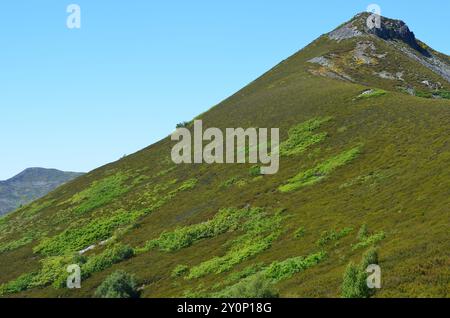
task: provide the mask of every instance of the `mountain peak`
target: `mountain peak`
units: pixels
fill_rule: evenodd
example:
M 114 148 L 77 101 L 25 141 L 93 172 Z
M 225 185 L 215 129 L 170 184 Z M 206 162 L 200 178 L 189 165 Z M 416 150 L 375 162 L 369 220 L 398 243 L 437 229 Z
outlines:
M 380 27 L 369 27 L 371 22 L 375 23 L 373 14 L 368 12 L 362 12 L 354 16 L 350 21 L 349 21 L 340 26 L 328 34 L 330 38 L 338 41 L 354 37 L 368 35 L 374 35 L 384 40 L 391 41 L 401 41 L 422 54 L 426 56 L 430 56 L 429 52 L 419 44 L 415 36 L 415 35 L 404 21 L 380 16 Z
M 30 167 L 32 168 L 27 168 L 18 174 L 14 176 L 5 182 L 24 181 L 32 182 L 35 181 L 50 180 L 56 177 L 57 178 L 61 176 L 74 175 L 81 175 L 81 173 L 71 172 L 66 172 L 55 169 L 50 169 L 38 167 Z
M 37 168 L 28 168 L 13 177 L 5 181 L 0 181 L 0 216 L 13 210 L 19 207 L 45 195 L 59 186 L 78 177 L 84 173 L 66 172 L 55 169 Z
M 367 86 L 374 86 L 388 90 L 399 91 L 412 95 L 423 96 L 430 98 L 447 98 L 450 87 L 450 57 L 434 50 L 418 39 L 404 21 L 380 16 L 380 20 L 376 22 L 374 14 L 367 12 L 362 12 L 324 36 L 310 48 L 314 48 L 319 43 L 327 43 L 321 52 L 314 50 L 307 61 L 314 66 L 308 68 L 312 74 L 358 83 Z

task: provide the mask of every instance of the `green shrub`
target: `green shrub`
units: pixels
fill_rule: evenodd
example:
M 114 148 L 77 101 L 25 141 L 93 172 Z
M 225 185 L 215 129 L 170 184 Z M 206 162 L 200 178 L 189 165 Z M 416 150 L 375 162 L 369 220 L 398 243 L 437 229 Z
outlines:
M 331 173 L 338 168 L 345 165 L 356 158 L 360 153 L 360 147 L 355 147 L 336 156 L 329 159 L 313 168 L 300 173 L 294 177 L 289 180 L 288 183 L 279 187 L 279 191 L 284 192 L 288 192 L 293 191 L 302 187 L 313 185 L 325 178 Z
M 351 228 L 345 228 L 340 231 L 337 232 L 336 230 L 326 231 L 322 232 L 320 239 L 316 242 L 318 246 L 323 246 L 329 243 L 330 242 L 339 240 L 344 237 L 348 235 L 349 233 L 353 231 L 353 229 Z
M 161 177 L 166 175 L 172 171 L 176 169 L 176 165 L 173 166 L 166 169 L 162 170 L 156 174 L 156 177 Z
M 358 267 L 353 263 L 349 263 L 344 274 L 343 281 L 341 289 L 341 294 L 343 298 L 358 298 L 362 296 L 358 285 L 359 273 Z
M 188 279 L 197 278 L 210 274 L 218 274 L 229 270 L 236 265 L 249 258 L 258 254 L 271 247 L 274 240 L 278 238 L 281 233 L 281 223 L 283 219 L 280 212 L 269 216 L 261 210 L 255 209 L 247 215 L 248 219 L 240 228 L 245 233 L 230 243 L 231 246 L 224 256 L 218 257 L 214 257 L 195 266 L 189 271 Z
M 380 89 L 371 89 L 363 92 L 359 95 L 358 96 L 356 99 L 365 99 L 377 97 L 384 95 L 388 93 L 384 90 Z
M 358 243 L 352 246 L 352 249 L 355 250 L 361 248 L 365 248 L 369 246 L 373 245 L 384 239 L 386 235 L 385 235 L 384 231 L 382 231 L 380 232 L 375 234 L 367 237 Z
M 359 266 L 357 266 L 353 263 L 349 263 L 346 270 L 344 274 L 343 281 L 341 289 L 341 294 L 343 298 L 367 298 L 371 297 L 375 292 L 367 286 L 367 282 L 368 274 L 366 271 L 367 267 L 372 264 L 378 264 L 378 254 L 375 249 L 371 249 L 364 254 L 361 262 Z
M 71 263 L 71 257 L 57 256 L 55 257 L 49 257 L 44 259 L 40 261 L 42 265 L 41 269 L 34 277 L 28 288 L 42 287 L 47 286 L 53 284 L 55 288 L 62 287 L 64 284 L 68 275 L 66 271 L 67 266 Z
M 112 216 L 97 219 L 81 227 L 76 227 L 70 228 L 59 234 L 51 238 L 45 239 L 32 250 L 36 253 L 39 253 L 46 256 L 63 255 L 69 253 L 77 252 L 87 247 L 100 241 L 105 240 L 111 237 L 115 229 L 123 225 L 129 224 L 136 220 L 140 215 L 139 213 L 135 212 L 120 211 Z
M 280 262 L 278 261 L 274 262 L 267 268 L 264 271 L 265 276 L 275 282 L 282 280 L 287 279 L 291 277 L 295 274 L 305 270 L 319 263 L 326 258 L 327 254 L 323 251 L 310 255 L 306 257 L 300 257 L 290 258 Z
M 171 232 L 165 232 L 161 234 L 159 238 L 147 242 L 146 245 L 145 250 L 149 250 L 154 248 L 158 248 L 163 251 L 169 252 L 178 250 L 192 245 L 193 243 L 202 239 L 214 237 L 218 235 L 238 228 L 239 224 L 239 220 L 249 213 L 252 213 L 246 209 L 241 210 L 231 209 L 223 209 L 211 220 L 201 223 L 185 227 L 178 228 Z
M 446 99 L 450 99 L 450 91 L 442 90 L 440 90 L 435 93 L 435 94 L 440 97 Z
M 415 96 L 423 98 L 432 98 L 433 96 L 434 95 L 430 92 L 427 92 L 415 90 L 417 91 L 414 92 Z
M 82 274 L 83 278 L 89 277 L 92 273 L 99 272 L 105 269 L 110 267 L 115 264 L 130 258 L 134 256 L 134 251 L 130 246 L 121 244 L 117 244 L 112 247 L 107 249 L 100 254 L 89 258 L 87 262 L 82 265 Z
M 32 242 L 33 241 L 33 237 L 31 236 L 26 236 L 22 238 L 18 240 L 17 240 L 2 244 L 0 244 L 0 254 L 11 251 L 15 250 Z
M 324 123 L 332 119 L 332 117 L 326 117 L 322 118 L 315 118 L 295 126 L 290 129 L 288 133 L 288 139 L 280 144 L 280 155 L 285 156 L 296 155 L 302 153 L 311 146 L 318 143 L 322 141 L 326 138 L 327 134 L 326 133 L 314 134 L 313 131 L 317 129 Z
M 139 293 L 136 282 L 135 277 L 123 271 L 116 271 L 105 279 L 105 280 L 97 289 L 95 293 L 95 297 L 102 298 L 139 298 Z
M 183 122 L 181 122 L 176 125 L 177 130 L 179 128 L 185 128 L 190 127 L 188 126 L 192 123 L 191 122 L 185 121 Z
M 28 273 L 22 275 L 16 279 L 0 286 L 0 296 L 4 296 L 5 295 L 18 293 L 27 290 L 31 284 L 35 276 L 35 273 Z
M 266 294 L 268 298 L 277 296 L 270 287 L 279 281 L 291 278 L 295 274 L 301 272 L 316 265 L 326 258 L 327 254 L 322 251 L 306 256 L 308 257 L 297 257 L 291 258 L 281 261 L 276 261 L 264 268 L 260 269 L 251 275 L 244 278 L 235 284 L 224 288 L 223 290 L 212 294 L 215 297 L 261 297 Z M 249 271 L 254 272 L 255 268 L 250 267 Z M 254 289 L 259 285 L 260 292 Z
M 238 272 L 233 273 L 228 276 L 226 280 L 227 283 L 238 281 L 250 276 L 251 276 L 261 271 L 265 264 L 261 263 L 257 263 L 259 264 L 253 264 L 249 266 Z
M 192 179 L 187 180 L 180 185 L 177 189 L 169 193 L 171 194 L 168 195 L 172 195 L 177 193 L 183 191 L 189 190 L 194 188 L 198 182 L 199 181 L 195 178 L 190 178 Z
M 73 259 L 73 263 L 76 264 L 80 265 L 84 264 L 88 261 L 88 257 L 84 255 L 80 255 L 79 253 L 75 253 L 72 258 Z
M 116 198 L 130 190 L 130 187 L 125 186 L 124 183 L 127 177 L 121 173 L 105 178 L 99 181 L 95 181 L 89 188 L 77 194 L 71 199 L 71 203 L 78 205 L 74 209 L 75 213 L 82 214 L 87 213 L 91 211 L 107 204 Z
M 257 165 L 252 166 L 249 170 L 249 172 L 250 176 L 255 177 L 260 176 L 261 174 L 261 167 Z
M 377 249 L 375 248 L 371 248 L 364 254 L 361 263 L 361 269 L 365 270 L 369 265 L 374 264 L 378 264 L 379 262 Z
M 303 227 L 299 227 L 294 233 L 294 238 L 298 239 L 304 236 L 305 234 L 305 228 Z
M 357 239 L 360 241 L 365 240 L 368 236 L 369 234 L 368 229 L 366 224 L 363 224 L 359 230 L 358 232 Z
M 116 230 L 122 226 L 129 225 L 135 222 L 141 217 L 150 213 L 154 210 L 160 207 L 171 199 L 180 192 L 191 189 L 197 184 L 197 179 L 189 179 L 181 184 L 178 188 L 172 191 L 142 210 L 132 212 L 121 210 L 110 216 L 97 219 L 83 226 L 74 226 L 53 237 L 42 240 L 33 250 L 35 253 L 39 253 L 46 256 L 63 255 L 70 253 L 77 252 L 91 245 L 110 238 Z
M 234 246 L 222 257 L 215 257 L 209 260 L 205 261 L 194 267 L 189 271 L 188 279 L 199 278 L 211 273 L 218 274 L 229 270 L 234 266 L 249 258 L 258 254 L 270 247 L 274 239 L 278 237 L 279 233 L 275 233 L 266 237 L 240 243 Z
M 225 181 L 222 185 L 222 186 L 226 188 L 230 187 L 235 184 L 239 181 L 239 178 L 236 176 L 233 177 Z
M 217 297 L 230 298 L 277 298 L 279 297 L 278 293 L 274 290 L 273 285 L 263 274 L 256 274 L 227 289 L 223 292 L 216 295 Z
M 188 266 L 184 265 L 177 265 L 172 272 L 171 276 L 172 278 L 176 278 L 184 276 L 188 271 L 189 270 Z
M 245 179 L 241 179 L 238 177 L 232 177 L 224 182 L 221 187 L 228 188 L 235 185 L 235 186 L 242 187 L 246 186 L 248 183 L 249 182 Z M 262 177 L 262 175 L 259 175 L 259 176 L 253 179 L 253 181 L 257 181 L 254 179 Z

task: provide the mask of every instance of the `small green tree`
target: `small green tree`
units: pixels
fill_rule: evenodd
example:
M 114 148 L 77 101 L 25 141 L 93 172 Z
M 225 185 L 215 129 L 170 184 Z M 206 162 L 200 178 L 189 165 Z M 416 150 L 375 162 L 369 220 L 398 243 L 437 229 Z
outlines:
M 361 263 L 361 269 L 364 269 L 365 272 L 365 270 L 369 265 L 374 264 L 378 264 L 379 262 L 378 257 L 378 253 L 376 248 L 371 248 L 364 254 Z
M 190 122 L 184 121 L 179 123 L 176 125 L 177 130 L 179 128 L 185 128 L 189 126 Z
M 358 268 L 353 262 L 349 263 L 344 274 L 342 286 L 341 291 L 343 299 L 344 298 L 359 298 L 360 296 L 358 285 L 358 280 L 359 272 Z
M 98 287 L 96 291 L 95 296 L 99 298 L 139 298 L 139 293 L 137 289 L 137 284 L 135 278 L 131 275 L 123 271 L 116 271 L 105 279 L 103 283 Z
M 72 262 L 75 264 L 81 265 L 86 263 L 88 259 L 85 255 L 82 255 L 78 253 L 74 253 L 72 258 Z
M 374 290 L 370 289 L 367 285 L 367 280 L 368 274 L 366 271 L 367 267 L 372 264 L 378 264 L 378 254 L 376 249 L 372 248 L 364 254 L 361 262 L 358 266 L 351 262 L 348 266 L 344 274 L 343 281 L 341 289 L 341 294 L 343 298 L 369 298 L 374 294 Z
M 256 165 L 252 166 L 249 170 L 249 174 L 253 177 L 256 177 L 261 175 L 261 170 L 260 166 Z
M 367 267 L 372 264 L 377 264 L 379 263 L 378 258 L 378 253 L 376 249 L 375 248 L 371 248 L 364 254 L 360 265 L 359 271 L 358 284 L 360 292 L 362 296 L 362 297 L 367 298 L 373 296 L 373 295 L 375 291 L 374 290 L 369 288 L 367 284 L 368 273 L 366 271 Z

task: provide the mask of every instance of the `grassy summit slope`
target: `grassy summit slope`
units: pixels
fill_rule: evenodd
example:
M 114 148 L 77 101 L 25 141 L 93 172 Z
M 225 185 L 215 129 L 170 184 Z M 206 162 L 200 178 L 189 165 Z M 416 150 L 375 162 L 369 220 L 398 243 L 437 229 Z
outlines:
M 172 143 L 168 138 L 123 159 L 100 168 L 80 178 L 0 220 L 0 293 L 5 296 L 92 297 L 96 289 L 109 274 L 119 269 L 136 275 L 144 297 L 205 296 L 231 295 L 239 288 L 238 283 L 262 274 L 277 289 L 282 297 L 339 297 L 343 274 L 349 261 L 359 262 L 363 253 L 373 245 L 378 246 L 384 284 L 376 297 L 405 296 L 449 296 L 449 258 L 450 242 L 448 238 L 450 198 L 450 100 L 443 98 L 424 98 L 407 94 L 396 86 L 432 92 L 449 89 L 450 82 L 396 48 L 405 44 L 400 41 L 394 43 L 365 32 L 357 37 L 335 40 L 326 34 L 246 87 L 200 116 L 206 127 L 279 127 L 285 150 L 282 154 L 279 173 L 272 176 L 256 176 L 251 165 L 175 165 L 169 160 Z M 381 51 L 378 64 L 353 64 L 352 52 L 361 41 L 370 41 Z M 80 290 L 63 289 L 65 264 L 81 263 L 84 280 Z M 388 74 L 394 74 L 394 66 L 404 65 L 403 81 L 372 75 L 382 72 L 381 63 Z M 357 232 L 364 223 L 370 231 L 365 239 L 357 239 Z M 370 93 L 364 98 L 357 98 L 368 89 L 384 89 L 384 94 Z M 83 257 L 73 257 L 76 252 L 94 245 Z M 429 88 L 422 80 L 442 85 L 437 88 Z

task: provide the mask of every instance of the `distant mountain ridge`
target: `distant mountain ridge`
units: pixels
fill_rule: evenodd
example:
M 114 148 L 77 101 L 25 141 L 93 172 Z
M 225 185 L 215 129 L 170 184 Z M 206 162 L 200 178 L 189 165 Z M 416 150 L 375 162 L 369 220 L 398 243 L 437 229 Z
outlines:
M 28 168 L 17 175 L 5 181 L 0 181 L 0 216 L 14 210 L 20 206 L 28 203 L 45 195 L 59 186 L 79 176 L 83 175 L 83 173 L 73 172 L 66 172 L 54 169 L 36 168 Z

